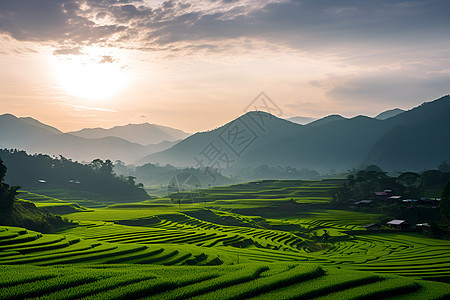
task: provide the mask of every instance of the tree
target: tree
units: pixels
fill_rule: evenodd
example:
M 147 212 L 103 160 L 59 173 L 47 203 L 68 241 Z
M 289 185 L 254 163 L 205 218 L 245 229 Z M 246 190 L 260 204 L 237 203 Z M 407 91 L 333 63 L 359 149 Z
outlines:
M 7 168 L 3 163 L 2 159 L 0 157 L 0 182 L 3 182 L 4 178 L 6 174 Z
M 100 159 L 96 159 L 92 161 L 90 165 L 92 169 L 93 169 L 104 175 L 110 176 L 113 175 L 113 170 L 114 166 L 111 160 L 107 159 L 108 160 L 104 161 Z
M 17 186 L 11 187 L 7 184 L 3 182 L 4 178 L 6 174 L 7 168 L 3 163 L 2 159 L 0 157 L 0 210 L 3 211 L 8 211 L 13 208 L 12 207 L 14 202 L 15 197 L 17 194 L 18 187 Z
M 425 188 L 430 187 L 437 186 L 441 186 L 446 183 L 443 180 L 443 173 L 437 170 L 427 170 L 421 173 L 422 177 L 422 183 Z
M 450 180 L 448 180 L 445 186 L 441 196 L 440 206 L 440 210 L 443 222 L 446 224 L 450 224 Z
M 418 188 L 422 185 L 422 176 L 416 173 L 412 172 L 404 172 L 406 173 L 401 173 L 397 178 L 397 182 L 405 188 L 405 196 L 410 197 L 420 197 L 422 193 L 421 189 Z
M 330 191 L 330 194 L 332 198 L 332 200 L 331 204 L 338 207 L 347 205 L 347 203 L 351 195 L 350 190 L 345 182 L 342 186 L 337 188 Z
M 402 173 L 397 177 L 397 181 L 403 186 L 407 188 L 418 188 L 421 184 L 422 179 L 420 175 L 416 173 L 412 172 L 404 172 L 406 173 Z
M 444 173 L 449 172 L 450 172 L 450 165 L 446 162 L 448 161 L 443 161 L 438 167 L 438 169 L 439 171 Z
M 129 184 L 133 186 L 136 184 L 135 179 L 137 178 L 133 176 L 128 176 L 126 177 L 128 184 Z

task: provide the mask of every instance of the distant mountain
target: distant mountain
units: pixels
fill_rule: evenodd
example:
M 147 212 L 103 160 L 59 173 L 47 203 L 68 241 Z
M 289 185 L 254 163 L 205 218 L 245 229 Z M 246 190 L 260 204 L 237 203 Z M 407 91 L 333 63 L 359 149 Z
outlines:
M 332 115 L 305 125 L 298 125 L 263 112 L 250 112 L 223 126 L 212 131 L 194 134 L 167 150 L 149 155 L 138 161 L 137 165 L 151 162 L 168 163 L 178 166 L 206 166 L 221 167 L 231 163 L 240 166 L 256 166 L 265 164 L 273 166 L 292 166 L 298 168 L 306 168 L 318 170 L 328 170 L 333 169 L 343 171 L 369 163 L 376 163 L 386 170 L 435 168 L 439 161 L 449 160 L 450 146 L 447 141 L 450 140 L 448 120 L 450 105 L 450 96 L 446 96 L 383 120 L 362 116 L 347 119 L 337 115 Z M 439 138 L 446 141 L 438 144 Z M 401 163 L 395 163 L 396 158 Z
M 29 153 L 42 153 L 52 155 L 62 155 L 68 158 L 80 161 L 90 161 L 96 158 L 116 160 L 119 159 L 128 162 L 132 162 L 150 153 L 160 150 L 162 146 L 151 145 L 147 147 L 139 144 L 134 143 L 115 137 L 108 137 L 96 139 L 88 139 L 69 134 L 63 133 L 55 128 L 51 127 L 31 118 L 18 118 L 10 114 L 0 115 L 0 148 L 8 148 L 25 150 Z
M 301 125 L 305 125 L 313 121 L 317 120 L 317 118 L 306 117 L 300 116 L 294 116 L 296 117 L 292 117 L 285 119 L 287 120 Z
M 133 143 L 137 143 L 142 145 L 157 144 L 166 141 L 173 142 L 188 137 L 190 134 L 180 130 L 155 124 L 144 123 L 142 124 L 130 124 L 123 126 L 117 126 L 109 129 L 97 128 L 88 128 L 73 132 L 69 132 L 70 134 L 85 138 L 94 138 L 117 137 Z
M 318 126 L 333 122 L 338 121 L 344 120 L 347 119 L 339 115 L 330 115 L 312 122 L 308 124 L 310 127 L 314 126 Z
M 376 116 L 375 115 L 375 119 L 381 120 L 385 120 L 389 118 L 393 117 L 399 114 L 404 112 L 406 110 L 398 109 L 400 108 L 396 108 L 394 109 L 388 110 L 381 113 Z
M 299 125 L 264 112 L 250 112 L 212 131 L 197 133 L 180 141 L 142 144 L 130 142 L 119 137 L 109 136 L 98 138 L 88 138 L 62 133 L 57 129 L 30 118 L 18 118 L 10 114 L 0 115 L 0 148 L 14 148 L 26 150 L 30 153 L 42 153 L 60 155 L 80 161 L 90 161 L 96 158 L 118 160 L 139 165 L 151 163 L 169 164 L 180 167 L 190 166 L 199 167 L 225 168 L 229 166 L 241 167 L 266 165 L 273 166 L 291 166 L 300 170 L 304 168 L 322 171 L 344 171 L 375 163 L 385 170 L 419 170 L 434 168 L 444 160 L 450 161 L 450 117 L 450 97 L 448 95 L 385 119 L 379 119 L 362 116 L 347 118 L 337 115 L 331 115 L 304 125 Z M 147 134 L 145 130 L 155 125 L 147 124 L 119 126 L 109 130 L 86 130 L 82 134 L 117 134 L 136 141 L 140 134 Z M 167 130 L 166 134 L 173 136 L 173 131 Z M 162 132 L 158 138 L 168 138 Z
M 409 116 L 401 118 L 395 117 L 400 120 L 393 120 L 393 124 L 402 122 L 402 125 L 393 126 L 391 130 L 381 138 L 376 141 L 365 159 L 365 165 L 376 164 L 381 166 L 385 169 L 398 170 L 422 170 L 428 168 L 435 168 L 445 160 L 450 162 L 450 97 L 447 96 L 430 103 L 426 103 L 415 109 L 405 112 Z M 419 117 L 422 113 L 430 117 L 423 118 L 415 122 L 405 122 L 409 119 L 412 120 Z
M 278 118 L 270 114 L 263 112 L 251 111 L 231 122 L 212 131 L 197 133 L 183 140 L 176 145 L 167 150 L 149 155 L 136 162 L 137 165 L 141 165 L 151 162 L 158 162 L 162 164 L 171 164 L 177 166 L 193 166 L 200 167 L 209 165 L 214 162 L 207 158 L 204 158 L 206 152 L 213 150 L 217 148 L 219 152 L 220 161 L 217 161 L 216 165 L 221 163 L 227 166 L 233 162 L 237 162 L 239 157 L 250 148 L 261 147 L 267 143 L 274 143 L 281 137 L 289 135 L 294 133 L 298 130 L 302 130 L 302 125 L 296 124 L 286 120 Z M 203 163 L 199 161 L 203 159 Z
M 33 125 L 33 126 L 45 129 L 50 132 L 54 134 L 62 134 L 63 132 L 56 128 L 45 124 L 41 122 L 30 117 L 20 117 L 19 119 L 23 121 L 28 124 Z
M 12 147 L 22 149 L 26 148 L 30 144 L 46 138 L 50 136 L 55 135 L 56 129 L 49 126 L 41 126 L 42 123 L 35 120 L 26 119 L 22 118 L 18 118 L 11 114 L 0 115 L 0 148 Z

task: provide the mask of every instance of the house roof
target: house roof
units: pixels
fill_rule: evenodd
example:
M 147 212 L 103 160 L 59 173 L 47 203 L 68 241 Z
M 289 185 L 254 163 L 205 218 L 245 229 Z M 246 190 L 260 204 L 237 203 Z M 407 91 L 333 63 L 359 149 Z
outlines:
M 367 204 L 371 203 L 373 201 L 371 200 L 361 200 L 360 203 Z
M 406 220 L 394 219 L 386 223 L 389 225 L 405 225 L 409 224 Z
M 411 199 L 404 199 L 406 200 L 402 200 L 402 202 L 407 203 L 416 202 L 419 200 Z
M 355 205 L 362 204 L 368 204 L 372 203 L 372 200 L 362 200 L 360 201 L 354 202 Z

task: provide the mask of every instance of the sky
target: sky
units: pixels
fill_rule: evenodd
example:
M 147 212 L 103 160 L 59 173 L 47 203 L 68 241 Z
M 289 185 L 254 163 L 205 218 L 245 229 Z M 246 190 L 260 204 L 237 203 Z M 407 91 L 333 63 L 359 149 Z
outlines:
M 169 126 L 191 132 L 211 130 L 243 114 L 251 107 L 264 110 L 258 97 L 262 91 L 268 98 L 265 102 L 278 109 L 271 111 L 281 118 L 300 116 L 318 118 L 333 114 L 349 117 L 361 114 L 371 116 L 392 108 L 408 109 L 450 93 L 450 0 L 403 1 L 367 0 L 281 0 L 267 1 L 245 0 L 147 1 L 107 0 L 0 0 L 0 114 L 11 113 L 17 116 L 30 116 L 67 132 L 87 127 L 105 127 L 146 122 Z

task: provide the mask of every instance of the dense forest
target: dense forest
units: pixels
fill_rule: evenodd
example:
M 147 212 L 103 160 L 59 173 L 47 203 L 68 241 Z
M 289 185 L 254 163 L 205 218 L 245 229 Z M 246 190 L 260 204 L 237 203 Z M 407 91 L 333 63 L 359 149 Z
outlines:
M 4 149 L 0 151 L 0 157 L 8 169 L 8 172 L 5 177 L 5 182 L 12 186 L 19 186 L 23 189 L 46 188 L 53 188 L 84 191 L 96 193 L 107 196 L 113 201 L 127 202 L 148 199 L 148 195 L 143 188 L 142 184 L 137 184 L 134 177 L 128 177 L 118 176 L 113 172 L 114 164 L 109 160 L 94 159 L 90 164 L 83 164 L 73 161 L 62 156 L 58 157 L 52 157 L 42 154 L 29 155 L 25 151 Z

